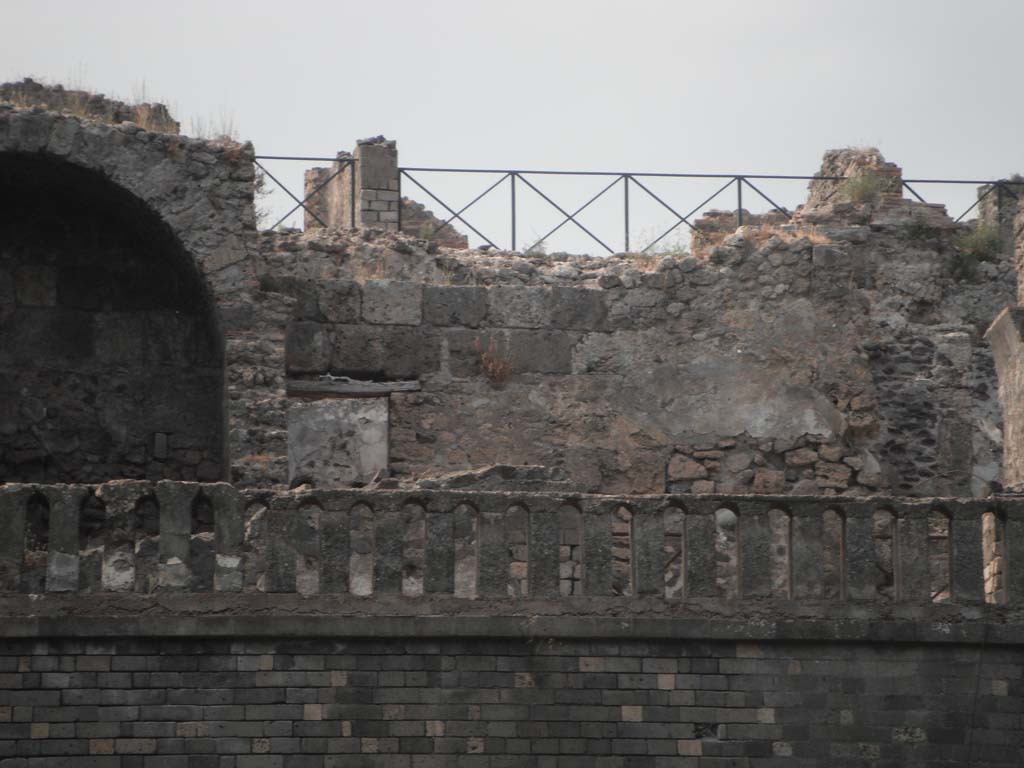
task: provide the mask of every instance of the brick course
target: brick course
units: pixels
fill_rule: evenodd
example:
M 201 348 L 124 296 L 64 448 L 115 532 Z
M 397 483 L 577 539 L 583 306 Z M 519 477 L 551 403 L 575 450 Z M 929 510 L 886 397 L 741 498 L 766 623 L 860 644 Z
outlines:
M 99 768 L 223 768 L 369 766 L 570 767 L 757 766 L 966 765 L 1016 767 L 1024 738 L 1020 718 L 1024 693 L 1024 650 L 951 645 L 873 645 L 852 643 L 530 640 L 167 640 L 138 638 L 93 643 L 87 640 L 5 641 L 0 647 L 0 668 L 6 669 L 0 691 L 0 768 L 88 767 Z M 112 660 L 115 666 L 150 670 L 111 675 L 93 671 Z M 28 670 L 53 666 L 67 672 L 39 673 Z

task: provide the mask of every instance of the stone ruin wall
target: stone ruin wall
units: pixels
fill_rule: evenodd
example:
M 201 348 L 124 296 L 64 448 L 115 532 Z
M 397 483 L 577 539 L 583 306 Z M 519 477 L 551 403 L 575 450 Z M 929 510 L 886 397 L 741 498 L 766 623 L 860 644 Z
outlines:
M 216 480 L 222 477 L 224 452 L 222 426 L 223 353 L 219 327 L 206 316 L 202 289 L 183 272 L 179 254 L 144 213 L 132 207 L 130 199 L 106 191 L 96 178 L 64 164 L 0 158 L 0 205 L 11 217 L 0 233 L 0 478 L 42 482 L 100 481 L 113 477 L 157 477 Z
M 791 223 L 747 226 L 688 257 L 659 260 L 622 254 L 608 259 L 449 251 L 383 233 L 264 233 L 261 270 L 265 280 L 283 285 L 298 299 L 287 340 L 289 377 L 315 378 L 324 373 L 384 381 L 418 379 L 423 390 L 389 397 L 390 469 L 402 481 L 500 464 L 539 465 L 561 469 L 559 477 L 590 491 L 628 492 L 895 493 L 906 495 L 987 494 L 1000 487 L 1001 426 L 992 356 L 981 335 L 1002 307 L 1014 301 L 1016 276 L 1010 259 L 982 264 L 966 279 L 955 273 L 954 226 L 941 209 L 885 195 L 876 204 L 808 203 Z
M 308 198 L 304 212 L 304 229 L 308 231 L 326 226 L 339 229 L 376 228 L 388 231 L 400 231 L 412 237 L 429 240 L 443 248 L 468 249 L 468 238 L 416 200 L 401 195 L 396 142 L 378 136 L 359 141 L 354 152 L 338 152 L 338 161 L 327 167 L 318 167 L 307 170 L 304 179 L 304 196 Z M 353 206 L 353 189 L 356 199 Z
M 1024 543 L 1020 498 L 977 501 L 766 497 L 633 497 L 473 492 L 241 491 L 226 484 L 119 482 L 93 486 L 6 486 L 0 489 L 0 745 L 3 768 L 182 766 L 296 767 L 536 766 L 631 768 L 664 765 L 931 766 L 937 762 L 1008 768 L 1019 759 L 1024 570 L 1011 569 L 1000 596 L 988 592 L 982 578 L 984 519 L 998 518 L 1011 562 L 1019 562 Z M 908 556 L 933 549 L 927 521 L 938 513 L 952 526 L 941 575 L 930 558 Z M 724 511 L 741 520 L 738 536 L 722 536 Z M 824 523 L 831 515 L 846 520 L 845 535 L 834 538 Z M 777 518 L 792 532 L 780 549 L 771 540 Z M 934 591 L 936 574 L 949 586 L 945 594 Z
M 163 222 L 206 286 L 224 342 L 225 416 L 232 485 L 131 481 L 86 485 L 0 485 L 0 765 L 124 768 L 143 766 L 464 766 L 841 765 L 1019 764 L 1020 678 L 1024 540 L 1020 499 L 859 499 L 865 493 L 985 495 L 996 487 L 1001 437 L 992 355 L 979 334 L 1015 294 L 1015 269 L 1009 256 L 962 271 L 942 211 L 884 196 L 878 205 L 809 203 L 793 223 L 724 232 L 690 258 L 595 258 L 458 251 L 377 229 L 254 234 L 251 147 L 192 140 L 0 105 L 0 155 L 42 167 L 43 157 L 103 176 Z M 390 391 L 390 396 L 311 401 L 341 411 L 370 401 L 387 408 L 386 473 L 363 489 L 287 491 L 290 417 L 311 404 L 286 392 L 323 384 Z M 0 311 L 4 318 L 83 311 L 75 302 L 107 297 L 103 280 L 76 296 L 59 273 L 67 248 L 31 259 L 6 242 L 0 249 Z M 1008 405 L 1020 390 L 1019 341 L 1007 312 L 990 333 Z M 127 369 L 151 366 L 135 339 L 93 319 L 92 345 L 112 344 Z M 352 450 L 340 443 L 316 470 L 329 479 Z M 530 464 L 511 473 L 516 493 L 481 492 L 510 476 L 496 464 Z M 668 496 L 585 495 L 583 489 L 672 492 Z M 151 311 L 154 286 L 141 279 L 136 299 Z M 36 363 L 26 357 L 0 368 L 7 378 Z
M 59 218 L 40 228 L 6 226 L 0 236 L 0 313 L 20 319 L 16 326 L 4 326 L 4 334 L 35 332 L 31 344 L 38 354 L 26 358 L 24 341 L 0 349 L 0 385 L 15 398 L 3 397 L 0 409 L 0 481 L 79 481 L 88 477 L 87 464 L 108 477 L 189 478 L 214 476 L 255 483 L 286 482 L 286 460 L 283 337 L 292 299 L 260 291 L 255 271 L 252 145 L 203 140 L 147 131 L 132 123 L 110 125 L 69 114 L 0 104 L 0 157 L 6 163 L 17 161 L 52 182 L 48 168 L 70 180 L 84 174 L 82 192 L 112 218 L 125 217 L 131 222 L 154 222 L 147 248 L 132 248 L 132 258 L 119 265 L 131 278 L 125 284 L 97 268 L 106 253 L 121 253 L 117 232 L 83 233 Z M 77 365 L 90 367 L 86 373 L 123 412 L 130 392 L 132 414 L 163 413 L 160 425 L 151 424 L 137 440 L 125 440 L 120 415 L 103 412 L 103 400 L 79 399 L 80 414 L 67 407 L 36 408 L 24 376 L 74 379 Z M 179 289 L 189 287 L 180 295 L 216 329 L 222 362 L 217 364 L 217 389 L 198 383 L 186 322 L 164 316 L 162 324 L 140 319 L 164 306 L 160 297 Z M 60 432 L 99 433 L 100 442 L 111 447 L 110 454 L 94 453 L 53 466 L 73 456 L 74 438 Z M 179 434 L 204 413 L 184 395 L 189 389 L 215 395 L 217 416 L 207 410 L 201 434 Z M 161 363 L 183 364 L 181 386 L 138 384 L 157 375 Z M 39 250 L 50 239 L 73 238 L 72 263 L 56 268 L 57 250 Z M 197 435 L 212 453 L 195 456 Z M 136 320 L 116 317 L 119 310 L 140 311 Z M 117 392 L 118 381 L 135 379 L 130 389 Z M 168 261 L 154 266 L 145 262 L 156 254 Z M 51 461 L 40 468 L 39 444 Z M 54 193 L 40 207 L 44 211 L 60 197 Z
M 281 485 L 292 481 L 430 483 L 497 465 L 535 467 L 547 481 L 603 492 L 715 492 L 985 495 L 999 489 L 1002 429 L 992 357 L 980 333 L 1014 297 L 1015 273 L 1012 258 L 979 264 L 969 276 L 956 271 L 955 227 L 940 209 L 897 198 L 887 190 L 876 203 L 837 202 L 826 180 L 813 183 L 809 200 L 789 224 L 770 216 L 729 235 L 713 215 L 710 236 L 694 254 L 683 258 L 536 256 L 446 249 L 435 243 L 376 229 L 262 233 L 252 231 L 252 175 L 219 163 L 229 154 L 248 157 L 243 150 L 125 127 L 103 127 L 126 134 L 156 172 L 142 193 L 155 199 L 172 169 L 186 169 L 195 181 L 216 167 L 228 184 L 245 212 L 227 238 L 229 256 L 203 256 L 226 337 L 227 438 L 232 480 L 244 485 Z M 377 425 L 373 445 L 358 445 L 367 461 L 353 469 L 351 442 L 367 442 L 358 429 L 310 460 L 320 467 L 310 475 L 289 467 L 289 418 L 306 408 L 319 419 L 334 407 L 360 412 L 372 403 L 378 414 L 358 416 Z M 381 385 L 415 382 L 381 397 L 316 404 L 286 394 L 286 378 L 307 383 L 327 374 Z M 358 190 L 394 191 L 395 144 L 379 138 L 357 146 Z M 79 125 L 77 118 L 16 109 L 4 115 L 20 121 L 7 146 L 47 146 L 53 131 Z M 849 173 L 855 152 L 829 152 L 821 174 Z M 900 169 L 869 153 L 864 163 L 895 183 Z M 128 476 L 151 477 L 159 471 L 148 454 Z M 327 196 L 335 216 L 349 209 Z M 195 226 L 185 245 L 203 240 Z
M 43 107 L 58 112 L 67 111 L 80 117 L 112 124 L 132 123 L 151 131 L 176 134 L 180 132 L 180 123 L 174 119 L 165 105 L 158 103 L 127 104 L 121 101 L 83 90 L 64 87 L 60 85 L 46 85 L 26 78 L 18 82 L 0 84 L 0 102 L 6 102 L 21 107 Z

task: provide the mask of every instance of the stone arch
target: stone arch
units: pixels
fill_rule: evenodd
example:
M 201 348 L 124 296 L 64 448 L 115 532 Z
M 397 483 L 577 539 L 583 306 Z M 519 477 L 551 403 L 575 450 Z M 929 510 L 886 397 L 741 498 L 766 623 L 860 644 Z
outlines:
M 245 240 L 254 233 L 251 188 L 251 146 L 219 145 L 168 134 L 147 133 L 131 125 L 108 126 L 48 112 L 0 107 L 0 203 L 10 224 L 0 229 L 0 452 L 0 480 L 90 482 L 125 477 L 219 480 L 228 477 L 225 370 L 235 363 L 226 356 L 224 316 L 249 303 L 256 284 Z M 28 390 L 30 397 L 7 396 Z
M 251 145 L 211 142 L 174 135 L 144 131 L 130 124 L 109 125 L 36 109 L 22 110 L 0 106 L 0 155 L 23 154 L 38 158 L 58 159 L 82 169 L 94 171 L 147 207 L 170 229 L 219 303 L 232 294 L 256 289 L 254 267 L 247 255 L 247 242 L 255 233 L 255 214 L 252 200 L 253 156 Z

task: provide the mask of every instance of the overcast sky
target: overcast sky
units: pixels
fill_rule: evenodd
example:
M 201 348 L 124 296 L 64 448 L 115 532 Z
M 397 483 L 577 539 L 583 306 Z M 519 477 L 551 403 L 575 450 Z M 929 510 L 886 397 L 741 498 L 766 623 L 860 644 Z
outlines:
M 1024 3 L 1019 0 L 861 0 L 700 0 L 606 2 L 602 0 L 421 0 L 301 2 L 181 0 L 163 2 L 96 0 L 1 0 L 0 81 L 32 76 L 54 82 L 73 82 L 129 100 L 145 85 L 147 96 L 170 103 L 188 133 L 193 116 L 210 123 L 233 119 L 241 138 L 253 141 L 259 153 L 332 155 L 363 137 L 382 133 L 399 141 L 402 165 L 690 172 L 814 173 L 826 147 L 876 145 L 910 177 L 996 178 L 1024 169 L 1024 107 L 1020 50 Z M 593 186 L 559 189 L 568 207 Z M 472 186 L 450 187 L 456 203 L 465 203 Z M 681 190 L 674 200 L 682 209 L 699 193 Z

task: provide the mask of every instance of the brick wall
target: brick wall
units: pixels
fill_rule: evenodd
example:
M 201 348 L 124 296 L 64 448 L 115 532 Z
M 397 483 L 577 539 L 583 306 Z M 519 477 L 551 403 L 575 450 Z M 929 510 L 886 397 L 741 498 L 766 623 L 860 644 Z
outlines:
M 75 766 L 93 768 L 394 768 L 489 767 L 613 768 L 807 766 L 1020 766 L 1023 651 L 959 646 L 711 642 L 463 640 L 76 640 L 0 643 L 0 766 L 6 768 Z
M 841 766 L 1018 765 L 1024 688 L 1024 591 L 1022 502 L 1008 497 L 986 501 L 755 497 L 616 497 L 494 492 L 243 492 L 225 484 L 120 482 L 98 486 L 4 486 L 0 496 L 0 768 L 187 768 L 482 767 Z M 941 511 L 942 535 L 931 527 Z

